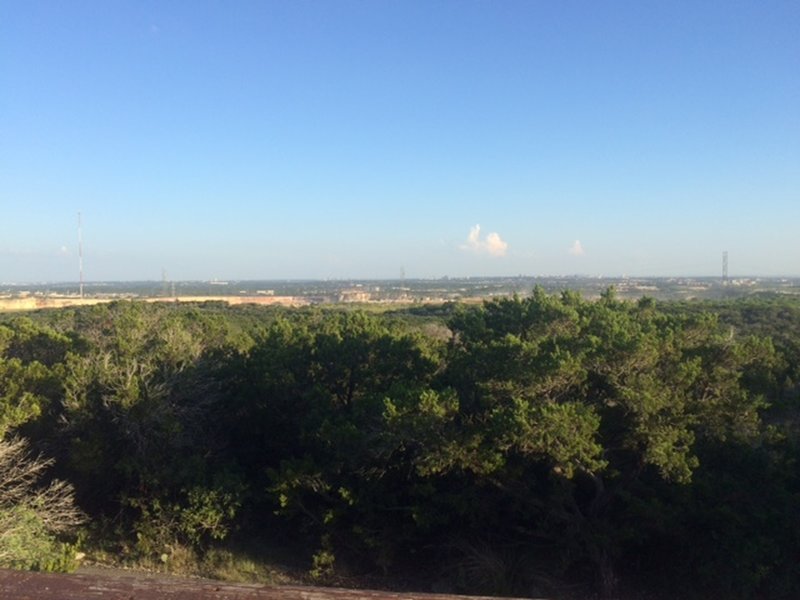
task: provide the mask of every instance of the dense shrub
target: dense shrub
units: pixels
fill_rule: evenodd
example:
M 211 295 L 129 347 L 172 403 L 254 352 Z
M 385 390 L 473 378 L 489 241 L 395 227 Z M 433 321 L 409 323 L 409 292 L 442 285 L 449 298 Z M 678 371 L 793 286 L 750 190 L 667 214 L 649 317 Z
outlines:
M 56 460 L 53 474 L 72 483 L 81 506 L 96 521 L 110 522 L 121 546 L 157 561 L 179 548 L 210 556 L 224 539 L 281 543 L 303 548 L 309 571 L 321 581 L 334 581 L 337 575 L 379 575 L 396 582 L 413 573 L 414 586 L 465 592 L 558 596 L 565 588 L 613 595 L 632 588 L 687 597 L 796 597 L 800 592 L 798 443 L 797 366 L 800 362 L 800 303 L 785 299 L 707 304 L 622 303 L 610 290 L 595 302 L 568 292 L 554 297 L 536 289 L 530 297 L 497 299 L 478 306 L 449 305 L 445 311 L 375 314 L 356 311 L 157 306 L 129 302 L 7 319 L 0 329 L 0 432 L 11 445 L 16 431 Z M 69 553 L 58 537 L 76 521 L 63 517 L 60 530 L 37 502 L 3 502 L 0 497 L 0 522 L 12 531 L 0 545 L 0 561 L 30 568 L 51 568 Z M 42 470 L 30 477 L 29 499 L 58 488 Z

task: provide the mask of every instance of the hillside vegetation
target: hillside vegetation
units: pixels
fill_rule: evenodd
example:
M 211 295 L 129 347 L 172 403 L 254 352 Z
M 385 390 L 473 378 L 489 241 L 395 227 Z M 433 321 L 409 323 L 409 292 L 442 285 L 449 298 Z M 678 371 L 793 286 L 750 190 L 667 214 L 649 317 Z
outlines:
M 800 365 L 800 302 L 779 298 L 709 303 L 630 302 L 617 300 L 612 288 L 595 302 L 568 291 L 554 297 L 537 288 L 530 297 L 393 312 L 237 307 L 214 304 L 175 306 L 125 302 L 4 317 L 0 328 L 0 566 L 46 569 L 68 569 L 77 549 L 124 561 L 146 561 L 168 568 L 182 561 L 208 565 L 227 551 L 269 563 L 277 553 L 319 581 L 365 581 L 377 585 L 468 593 L 565 596 L 650 594 L 660 597 L 796 598 L 800 593 L 800 477 L 797 469 Z M 14 480 L 18 465 L 31 470 Z

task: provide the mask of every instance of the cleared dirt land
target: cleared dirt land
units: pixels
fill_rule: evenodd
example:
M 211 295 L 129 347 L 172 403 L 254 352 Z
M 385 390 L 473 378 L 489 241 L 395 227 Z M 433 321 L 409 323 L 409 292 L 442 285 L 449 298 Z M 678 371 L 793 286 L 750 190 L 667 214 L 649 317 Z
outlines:
M 136 298 L 140 301 L 171 303 L 204 302 L 224 302 L 231 305 L 251 304 L 266 305 L 301 306 L 309 304 L 308 300 L 302 297 L 286 296 L 179 296 L 175 297 Z M 48 308 L 61 308 L 109 303 L 120 299 L 118 298 L 89 298 L 68 297 L 61 298 L 49 297 L 25 297 L 23 298 L 0 298 L 0 312 L 27 311 Z

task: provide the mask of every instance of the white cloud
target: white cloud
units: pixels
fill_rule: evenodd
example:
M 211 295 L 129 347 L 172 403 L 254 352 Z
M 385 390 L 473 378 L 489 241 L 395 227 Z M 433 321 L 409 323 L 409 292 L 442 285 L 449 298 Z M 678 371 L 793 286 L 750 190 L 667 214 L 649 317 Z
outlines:
M 585 251 L 580 241 L 581 240 L 575 240 L 571 246 L 568 251 L 570 255 L 577 256 L 581 256 L 585 254 Z
M 58 250 L 57 254 L 61 256 L 68 256 L 71 254 L 68 247 L 66 246 L 60 246 L 62 247 Z
M 508 243 L 503 240 L 498 233 L 494 232 L 487 234 L 485 238 L 481 240 L 480 233 L 480 225 L 476 225 L 471 228 L 467 237 L 467 243 L 461 246 L 462 250 L 488 254 L 492 256 L 499 257 L 505 256 L 508 248 Z
M 509 244 L 500 238 L 499 234 L 492 232 L 487 235 L 486 244 L 487 251 L 494 256 L 505 256 Z

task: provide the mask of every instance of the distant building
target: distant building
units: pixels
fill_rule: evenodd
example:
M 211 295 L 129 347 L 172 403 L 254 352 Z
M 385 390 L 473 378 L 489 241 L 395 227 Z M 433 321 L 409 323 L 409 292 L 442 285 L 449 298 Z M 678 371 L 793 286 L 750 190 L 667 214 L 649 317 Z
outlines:
M 342 290 L 339 294 L 338 302 L 349 303 L 369 302 L 371 299 L 371 293 L 360 289 L 351 289 L 347 290 Z

